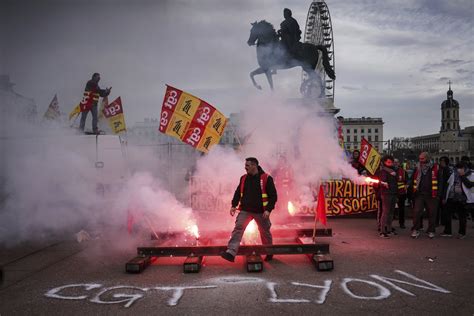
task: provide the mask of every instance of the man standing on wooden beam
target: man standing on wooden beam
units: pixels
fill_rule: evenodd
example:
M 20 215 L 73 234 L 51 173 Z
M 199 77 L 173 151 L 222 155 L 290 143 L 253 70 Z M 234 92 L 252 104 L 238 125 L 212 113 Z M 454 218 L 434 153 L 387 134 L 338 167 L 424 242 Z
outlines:
M 230 262 L 234 262 L 236 256 L 245 230 L 250 221 L 254 219 L 258 227 L 263 245 L 272 245 L 272 235 L 270 231 L 271 224 L 270 219 L 270 215 L 275 206 L 277 199 L 277 192 L 274 183 L 273 178 L 269 175 L 260 167 L 257 159 L 253 157 L 246 158 L 245 169 L 247 173 L 240 178 L 240 182 L 235 191 L 229 215 L 234 216 L 237 210 L 240 210 L 235 222 L 235 226 L 228 244 L 227 250 L 221 253 L 221 257 Z M 274 255 L 267 255 L 265 261 L 271 261 Z

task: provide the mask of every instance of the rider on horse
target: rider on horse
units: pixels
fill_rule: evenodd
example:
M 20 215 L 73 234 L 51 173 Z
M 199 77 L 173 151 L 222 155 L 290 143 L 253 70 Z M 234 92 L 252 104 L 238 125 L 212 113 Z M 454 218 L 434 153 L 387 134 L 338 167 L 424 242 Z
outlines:
M 290 9 L 284 8 L 283 14 L 285 19 L 280 25 L 280 29 L 278 33 L 281 38 L 281 41 L 287 50 L 287 51 L 291 56 L 296 57 L 299 50 L 299 42 L 301 38 L 301 31 L 297 21 L 292 17 L 292 13 Z

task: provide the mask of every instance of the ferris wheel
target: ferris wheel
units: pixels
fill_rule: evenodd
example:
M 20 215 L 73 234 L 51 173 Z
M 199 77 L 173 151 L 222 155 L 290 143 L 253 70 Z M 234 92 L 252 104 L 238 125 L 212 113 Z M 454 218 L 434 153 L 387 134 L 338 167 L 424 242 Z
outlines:
M 321 0 L 313 0 L 309 8 L 305 27 L 304 42 L 313 44 L 314 45 L 322 45 L 326 47 L 328 51 L 330 64 L 335 71 L 335 62 L 334 47 L 333 32 L 330 14 L 327 4 Z M 324 70 L 321 53 L 319 53 L 319 56 L 315 71 L 319 78 L 310 78 L 307 73 L 303 71 L 302 76 L 302 82 L 300 90 L 303 95 L 308 98 L 321 98 L 332 99 L 334 102 L 335 81 L 327 76 Z

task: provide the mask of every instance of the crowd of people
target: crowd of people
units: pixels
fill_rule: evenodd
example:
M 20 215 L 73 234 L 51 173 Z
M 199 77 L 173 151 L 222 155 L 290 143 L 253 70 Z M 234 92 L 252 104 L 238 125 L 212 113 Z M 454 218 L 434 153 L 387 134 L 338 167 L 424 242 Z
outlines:
M 460 161 L 453 165 L 447 156 L 439 158 L 439 163 L 434 163 L 427 152 L 421 152 L 415 167 L 409 173 L 399 160 L 390 155 L 383 156 L 379 170 L 375 175 L 380 181 L 375 187 L 379 205 L 377 217 L 377 224 L 380 237 L 387 238 L 397 234 L 396 230 L 392 225 L 395 215 L 398 215 L 399 229 L 405 229 L 405 204 L 411 205 L 413 210 L 413 223 L 411 229 L 411 238 L 418 238 L 423 232 L 423 219 L 426 215 L 428 221 L 428 226 L 426 232 L 429 238 L 434 238 L 436 234 L 436 228 L 440 226 L 444 227 L 440 237 L 453 237 L 452 222 L 453 218 L 459 221 L 458 233 L 457 237 L 463 240 L 466 236 L 466 229 L 468 216 L 474 222 L 474 172 L 469 157 L 462 157 Z M 367 175 L 366 171 L 358 160 L 360 154 L 357 150 L 353 152 L 351 164 L 360 174 Z

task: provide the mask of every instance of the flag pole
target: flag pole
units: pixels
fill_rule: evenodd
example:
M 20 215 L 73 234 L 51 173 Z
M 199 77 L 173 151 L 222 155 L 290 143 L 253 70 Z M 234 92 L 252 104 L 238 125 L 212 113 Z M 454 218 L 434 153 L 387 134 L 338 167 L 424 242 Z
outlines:
M 316 239 L 316 230 L 318 218 L 317 213 L 317 207 L 315 210 L 315 218 L 313 230 L 313 234 L 312 239 L 314 243 Z M 320 203 L 320 201 L 317 202 Z
M 159 237 L 157 233 L 153 227 L 150 220 L 146 214 L 144 214 L 145 221 L 146 221 L 150 228 L 157 240 L 159 240 Z
M 77 119 L 81 113 L 82 112 L 80 112 L 76 114 L 74 120 L 71 124 L 70 127 L 72 128 L 74 125 Z

